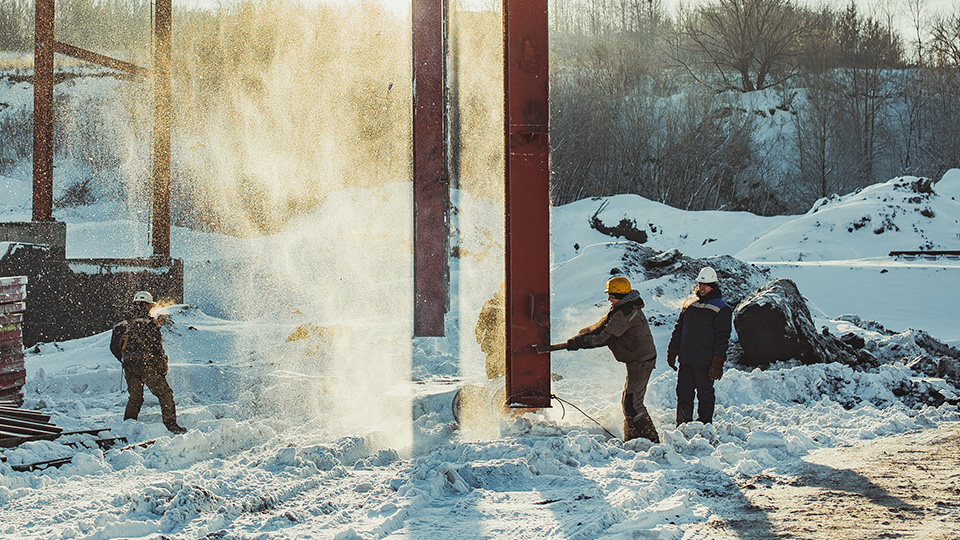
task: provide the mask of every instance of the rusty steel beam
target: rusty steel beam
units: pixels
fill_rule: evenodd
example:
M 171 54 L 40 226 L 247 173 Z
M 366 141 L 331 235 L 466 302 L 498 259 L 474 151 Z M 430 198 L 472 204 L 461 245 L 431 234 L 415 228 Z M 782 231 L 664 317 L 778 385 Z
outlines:
M 33 142 L 33 184 L 32 217 L 33 221 L 52 221 L 53 197 L 53 102 L 54 80 L 54 26 L 55 0 L 35 0 L 35 45 L 34 68 L 34 119 Z
M 507 349 L 506 404 L 512 407 L 550 407 L 550 353 L 538 354 L 537 347 L 549 345 L 550 326 L 549 209 L 549 141 L 547 0 L 503 0 L 505 136 L 505 259 L 507 308 L 506 313 L 506 345 Z
M 412 0 L 413 98 L 412 139 L 413 143 L 413 165 L 414 245 L 413 264 L 414 286 L 414 337 L 444 336 L 444 316 L 447 309 L 449 275 L 448 264 L 449 178 L 447 168 L 445 117 L 445 47 L 444 0 Z
M 94 52 L 64 43 L 55 41 L 54 46 L 55 52 L 61 54 L 103 66 L 112 69 L 146 77 L 151 76 L 151 70 L 134 64 L 116 59 Z
M 153 154 L 153 218 L 152 239 L 154 256 L 168 258 L 170 254 L 170 209 L 171 109 L 172 105 L 171 70 L 172 42 L 171 38 L 172 16 L 172 0 L 156 0 L 155 10 L 154 93 Z

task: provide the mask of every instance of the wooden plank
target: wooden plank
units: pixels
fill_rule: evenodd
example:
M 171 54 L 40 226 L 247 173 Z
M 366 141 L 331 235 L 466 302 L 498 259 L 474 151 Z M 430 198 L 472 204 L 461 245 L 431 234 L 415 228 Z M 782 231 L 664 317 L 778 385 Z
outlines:
M 22 433 L 28 435 L 38 435 L 46 433 L 53 433 L 60 434 L 64 429 L 46 422 L 35 422 L 24 419 L 20 419 L 8 417 L 0 417 L 0 429 L 16 433 Z
M 0 324 L 0 332 L 14 332 L 22 329 L 21 323 L 10 323 L 6 324 Z
M 22 325 L 21 327 L 4 332 L 0 332 L 0 346 L 7 348 L 23 348 L 22 337 Z
M 81 430 L 61 432 L 60 436 L 74 435 L 83 434 L 89 434 L 96 435 L 105 431 L 110 431 L 111 428 L 100 428 L 96 429 Z
M 0 333 L 0 344 L 14 344 L 14 343 L 22 345 L 22 330 L 16 330 Z
M 59 467 L 69 463 L 73 460 L 73 456 L 63 458 L 59 458 L 37 462 L 29 464 L 15 465 L 11 466 L 12 469 L 19 472 L 28 472 L 49 467 Z
M 0 447 L 9 448 L 18 446 L 24 442 L 25 442 L 25 438 L 19 435 L 15 434 L 7 433 L 0 430 Z
M 120 452 L 137 448 L 145 448 L 155 443 L 159 439 L 151 439 L 143 442 L 131 444 L 127 446 L 121 448 L 116 451 Z
M 0 406 L 0 417 L 13 418 L 20 418 L 42 423 L 48 423 L 52 416 L 33 411 L 4 406 Z
M 59 434 L 53 434 L 49 433 L 40 435 L 30 436 L 26 436 L 22 434 L 5 431 L 0 428 L 0 447 L 14 447 L 27 442 L 41 440 L 53 440 L 57 438 Z
M 960 255 L 960 250 L 895 250 L 889 252 L 889 256 L 908 255 Z
M 27 276 L 11 276 L 9 277 L 0 277 L 0 287 L 6 287 L 25 286 L 28 282 Z
M 9 373 L 0 373 L 0 395 L 3 395 L 3 390 L 12 390 L 16 385 L 23 386 L 25 383 L 25 371 L 20 370 Z M 19 388 L 17 388 L 17 392 L 19 392 Z
M 5 314 L 12 313 L 21 312 L 25 311 L 25 302 L 15 302 L 7 304 L 0 304 L 0 314 Z
M 24 354 L 23 346 L 18 343 L 0 343 L 0 363 L 2 363 L 4 358 Z
M 23 313 L 15 313 L 13 314 L 0 315 L 0 325 L 3 325 L 23 322 Z
M 26 292 L 4 292 L 0 291 L 0 304 L 12 303 L 17 302 L 22 302 L 26 300 Z
M 26 285 L 10 285 L 6 286 L 0 286 L 0 295 L 15 294 L 26 294 Z
M 3 354 L 0 354 L 0 373 L 4 373 L 11 371 L 3 368 L 13 368 L 16 370 L 20 370 L 24 369 L 24 353 L 20 351 Z

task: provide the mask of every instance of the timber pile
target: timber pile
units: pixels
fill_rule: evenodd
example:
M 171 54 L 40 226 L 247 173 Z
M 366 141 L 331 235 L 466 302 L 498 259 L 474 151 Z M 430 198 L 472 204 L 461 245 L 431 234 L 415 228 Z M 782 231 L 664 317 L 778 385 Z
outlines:
M 27 277 L 23 276 L 0 278 L 0 399 L 14 401 L 17 406 L 23 401 L 22 388 L 25 384 L 26 374 L 22 341 L 22 331 L 23 313 L 25 306 Z
M 106 428 L 72 431 L 65 431 L 49 422 L 51 416 L 35 411 L 19 409 L 14 402 L 0 400 L 0 447 L 14 447 L 27 442 L 41 440 L 54 440 L 62 436 L 77 435 L 97 435 L 110 429 Z M 23 472 L 44 469 L 50 467 L 59 467 L 72 461 L 73 456 L 31 463 L 11 465 L 12 470 Z M 119 443 L 126 443 L 127 439 L 123 437 L 112 437 L 110 438 L 99 438 L 91 441 L 105 451 Z M 66 446 L 79 447 L 87 444 L 78 440 L 61 443 Z M 148 441 L 137 445 L 132 445 L 121 450 L 148 445 L 155 441 Z M 0 462 L 7 462 L 6 456 L 0 455 Z
M 0 400 L 0 447 L 10 447 L 17 446 L 25 442 L 39 440 L 53 440 L 61 435 L 62 429 L 49 422 L 50 416 L 34 411 L 26 410 L 17 408 L 15 402 L 9 400 L 5 401 Z

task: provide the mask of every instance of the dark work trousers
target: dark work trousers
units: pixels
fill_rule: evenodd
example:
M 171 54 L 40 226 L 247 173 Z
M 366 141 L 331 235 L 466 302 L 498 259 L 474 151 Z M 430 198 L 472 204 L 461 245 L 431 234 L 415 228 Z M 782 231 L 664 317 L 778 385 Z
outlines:
M 710 364 L 699 366 L 692 366 L 681 363 L 679 366 L 677 384 L 677 425 L 692 421 L 694 397 L 698 402 L 698 420 L 704 424 L 712 422 L 715 404 L 715 395 L 713 381 L 709 375 Z
M 124 419 L 137 419 L 139 412 L 144 400 L 143 388 L 145 384 L 158 399 L 160 404 L 163 423 L 167 425 L 177 425 L 176 411 L 172 389 L 167 382 L 164 375 L 160 374 L 154 365 L 150 364 L 144 365 L 140 363 L 129 362 L 124 367 L 124 373 L 128 386 L 129 397 L 125 412 Z
M 645 394 L 650 376 L 655 366 L 656 356 L 643 361 L 626 363 L 627 376 L 621 403 L 625 419 L 629 421 L 635 422 L 649 415 L 644 403 Z

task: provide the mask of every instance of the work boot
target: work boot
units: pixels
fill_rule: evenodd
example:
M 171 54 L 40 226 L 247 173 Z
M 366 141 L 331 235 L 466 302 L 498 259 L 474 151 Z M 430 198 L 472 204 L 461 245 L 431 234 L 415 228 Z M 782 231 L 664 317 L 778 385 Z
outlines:
M 661 442 L 652 419 L 648 414 L 635 421 L 636 428 L 639 436 L 647 439 L 656 444 Z
M 687 408 L 678 406 L 676 413 L 676 423 L 678 427 L 682 424 L 692 422 L 693 420 L 693 412 L 692 408 L 688 409 Z
M 171 423 L 166 423 L 165 426 L 171 433 L 176 434 L 180 434 L 184 433 L 188 430 L 175 422 Z
M 624 419 L 624 442 L 626 442 L 637 438 L 641 436 L 638 430 L 636 425 L 629 419 Z

